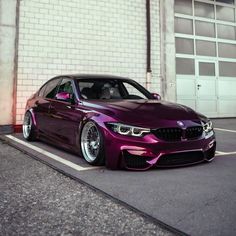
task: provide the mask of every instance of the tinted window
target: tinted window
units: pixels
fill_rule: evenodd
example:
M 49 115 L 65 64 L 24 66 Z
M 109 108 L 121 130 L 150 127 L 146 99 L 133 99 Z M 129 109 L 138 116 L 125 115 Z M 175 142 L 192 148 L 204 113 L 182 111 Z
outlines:
M 193 34 L 193 21 L 189 19 L 179 18 L 176 17 L 175 20 L 175 31 L 176 33 L 189 34 Z
M 91 80 L 79 81 L 79 87 L 82 98 L 87 99 L 112 99 L 117 98 L 117 99 L 121 98 L 121 92 L 119 86 L 119 84 L 117 80 L 110 80 L 94 79 L 96 80 Z
M 196 40 L 196 53 L 197 55 L 210 56 L 216 56 L 216 43 L 214 42 L 205 41 L 201 40 Z
M 47 88 L 47 84 L 43 86 L 40 90 L 38 96 L 43 97 L 44 97 L 46 86 Z
M 193 59 L 177 58 L 176 59 L 176 73 L 179 74 L 189 74 L 193 75 L 195 74 L 195 70 L 194 61 Z
M 175 44 L 176 46 L 176 53 L 189 54 L 193 54 L 194 52 L 194 43 L 192 39 L 186 39 L 180 38 L 176 38 Z
M 210 18 L 214 19 L 215 16 L 214 11 L 214 5 L 200 2 L 195 2 L 195 6 L 194 8 L 195 12 L 195 16 Z
M 210 23 L 201 21 L 195 21 L 195 25 L 196 35 L 208 37 L 215 37 L 215 27 L 214 23 Z
M 217 27 L 218 36 L 219 38 L 228 39 L 235 40 L 236 38 L 236 28 L 233 26 L 218 24 Z
M 220 76 L 232 77 L 236 77 L 236 63 L 234 62 L 225 62 L 221 61 L 223 62 L 219 62 L 219 72 Z
M 82 98 L 87 99 L 106 99 L 104 100 L 111 99 L 143 99 L 152 98 L 151 94 L 147 91 L 140 85 L 134 82 L 130 81 L 125 81 L 113 79 L 87 79 L 83 80 L 79 80 L 78 82 L 80 93 Z
M 220 43 L 218 44 L 219 50 L 219 57 L 232 58 L 236 59 L 236 45 L 234 44 Z
M 67 78 L 63 78 L 61 82 L 59 87 L 58 90 L 56 97 L 57 100 L 61 100 L 69 102 L 72 102 L 74 99 L 75 98 L 73 88 L 72 80 Z
M 215 76 L 215 63 L 211 63 L 201 62 L 199 64 L 199 75 L 206 76 Z
M 57 92 L 57 87 L 59 80 L 60 79 L 55 79 L 47 83 L 47 85 L 44 95 L 46 98 L 54 98 L 55 96 L 56 90 Z
M 59 87 L 58 92 L 58 93 L 62 92 L 66 92 L 70 94 L 73 94 L 73 90 L 72 81 L 70 79 L 64 78 L 66 79 L 63 79 Z
M 180 13 L 185 14 L 192 15 L 192 1 L 188 0 L 177 0 L 179 1 L 175 1 L 175 11 L 176 13 Z
M 234 22 L 235 20 L 235 12 L 234 8 L 232 8 L 221 6 L 216 6 L 216 12 L 217 20 L 229 21 Z
M 233 0 L 216 0 L 216 2 L 220 2 L 228 4 L 234 4 L 235 1 Z

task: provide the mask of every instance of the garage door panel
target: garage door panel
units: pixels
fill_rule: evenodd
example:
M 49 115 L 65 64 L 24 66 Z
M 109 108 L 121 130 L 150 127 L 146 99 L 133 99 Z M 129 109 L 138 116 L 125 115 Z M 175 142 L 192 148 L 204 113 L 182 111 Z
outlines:
M 236 97 L 236 77 L 234 82 L 234 80 L 220 79 L 219 78 L 218 88 L 219 96 L 222 97 Z
M 217 113 L 217 103 L 215 99 L 213 100 L 205 99 L 207 100 L 200 99 L 202 100 L 198 100 L 198 111 L 199 111 L 205 114 L 213 114 Z
M 200 97 L 204 96 L 208 96 L 209 98 L 209 96 L 216 97 L 217 95 L 216 84 L 216 80 L 214 79 L 198 79 L 198 83 L 200 86 L 198 92 L 198 96 Z
M 189 96 L 196 96 L 195 85 L 195 80 L 187 78 L 178 78 L 177 81 L 177 92 L 178 96 L 186 96 L 184 97 Z
M 236 112 L 236 99 L 232 100 L 225 100 L 221 99 L 223 100 L 219 100 L 219 113 L 222 114 L 228 115 L 231 116 L 235 116 Z

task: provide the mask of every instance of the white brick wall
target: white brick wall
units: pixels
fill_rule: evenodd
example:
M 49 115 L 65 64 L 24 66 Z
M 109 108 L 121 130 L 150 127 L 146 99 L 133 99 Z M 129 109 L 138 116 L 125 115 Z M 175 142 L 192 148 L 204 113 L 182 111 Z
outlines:
M 143 84 L 145 83 L 146 58 L 146 21 L 145 0 L 69 0 L 20 0 L 20 15 L 19 43 L 18 58 L 18 74 L 17 97 L 17 124 L 21 124 L 23 116 L 26 99 L 42 85 L 46 81 L 56 75 L 72 73 L 100 73 L 127 76 L 134 79 Z M 152 13 L 152 44 L 153 48 L 152 57 L 153 80 L 152 89 L 158 92 L 160 88 L 159 76 L 160 72 L 159 7 L 159 0 L 151 0 Z

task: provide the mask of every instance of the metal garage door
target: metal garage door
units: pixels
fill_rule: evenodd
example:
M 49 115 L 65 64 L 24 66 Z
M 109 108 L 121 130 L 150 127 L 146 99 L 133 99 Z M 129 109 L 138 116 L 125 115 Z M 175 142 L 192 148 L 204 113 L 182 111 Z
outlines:
M 211 117 L 229 117 L 236 116 L 236 10 L 236 0 L 217 0 L 213 1 L 187 0 L 175 0 L 175 33 L 176 55 L 177 101 Z

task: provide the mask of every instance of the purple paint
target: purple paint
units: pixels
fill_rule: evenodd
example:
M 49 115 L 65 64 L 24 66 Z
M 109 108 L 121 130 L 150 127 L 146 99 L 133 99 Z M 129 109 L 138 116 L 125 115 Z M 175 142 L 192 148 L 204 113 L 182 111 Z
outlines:
M 55 99 L 51 98 L 50 99 L 36 95 L 27 101 L 27 106 L 32 112 L 36 124 L 38 137 L 70 150 L 81 155 L 80 143 L 81 131 L 84 124 L 88 121 L 92 121 L 96 123 L 103 139 L 104 153 L 106 160 L 106 166 L 111 169 L 124 168 L 136 170 L 145 170 L 155 166 L 167 167 L 170 166 L 183 166 L 206 161 L 211 161 L 214 157 L 216 145 L 214 131 L 207 133 L 203 130 L 203 125 L 210 121 L 204 116 L 185 106 L 160 100 L 159 94 L 153 95 L 147 92 L 151 96 L 147 99 L 82 99 L 80 90 L 75 90 L 75 102 L 66 101 L 72 97 L 66 92 L 60 92 L 55 95 Z M 150 132 L 145 134 L 141 137 L 130 136 L 122 135 L 113 131 L 108 124 L 115 123 L 150 129 Z M 87 79 L 96 79 L 122 81 L 132 81 L 119 77 L 86 75 L 69 76 L 78 89 L 78 78 Z

